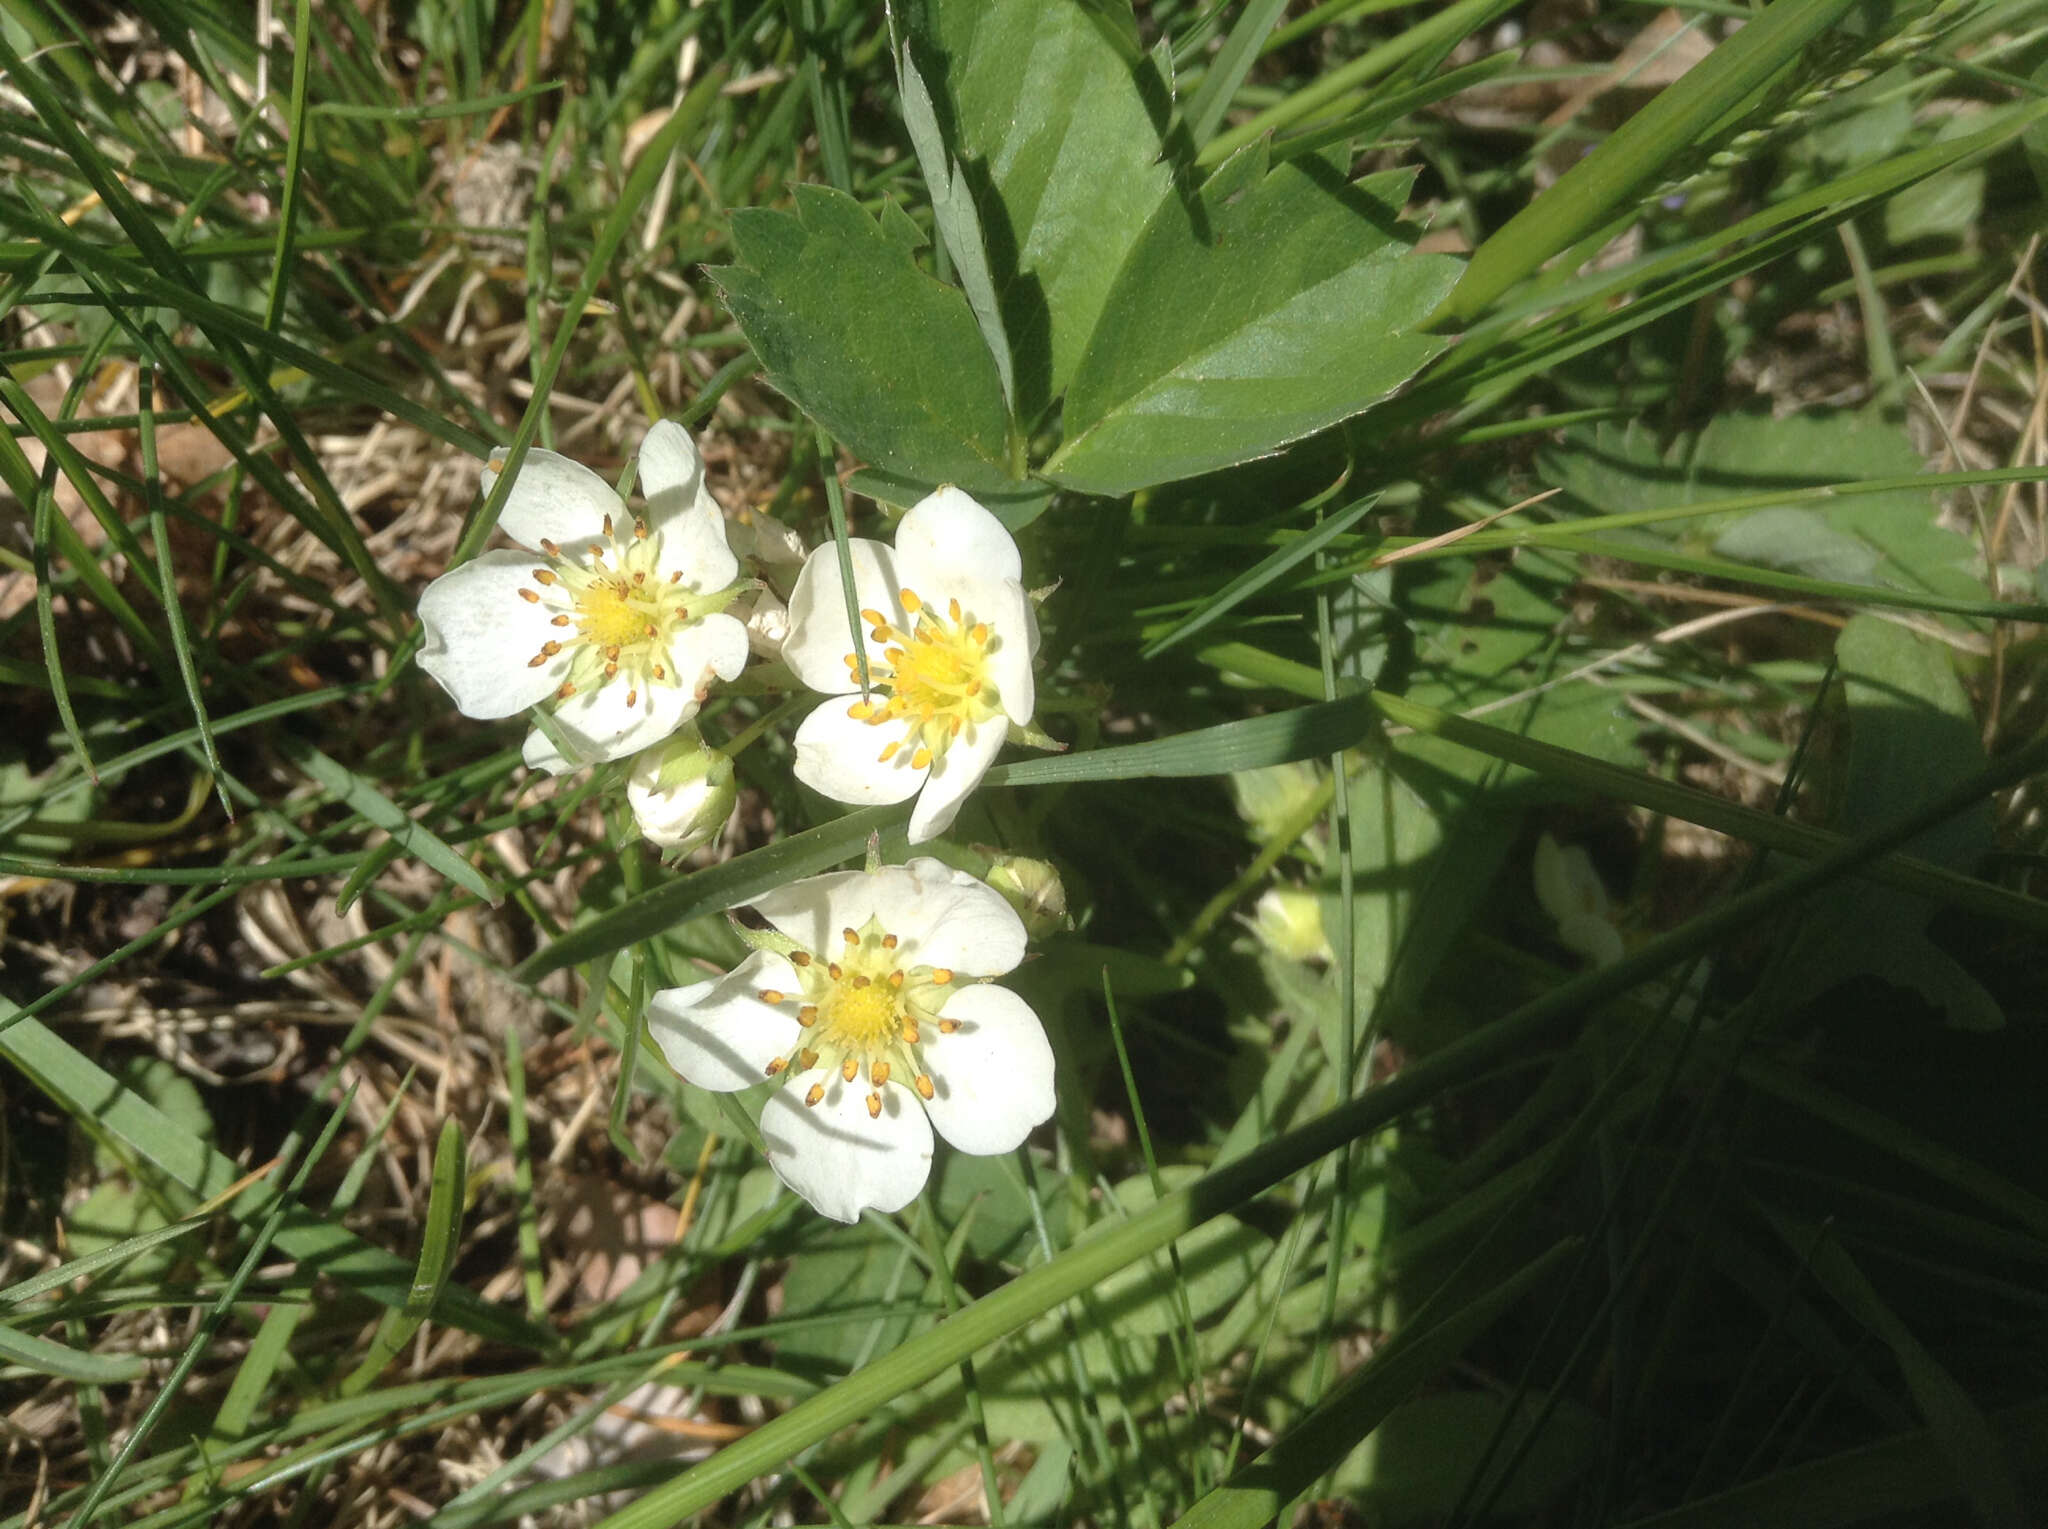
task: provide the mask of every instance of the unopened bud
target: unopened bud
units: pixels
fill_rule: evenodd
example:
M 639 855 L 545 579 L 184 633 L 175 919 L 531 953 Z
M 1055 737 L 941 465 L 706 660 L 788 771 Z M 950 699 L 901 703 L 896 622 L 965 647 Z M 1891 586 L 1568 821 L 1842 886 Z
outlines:
M 627 799 L 643 836 L 667 852 L 682 854 L 710 840 L 730 818 L 737 792 L 731 760 L 721 752 L 707 747 L 695 727 L 684 727 L 661 744 L 636 754 L 628 776 Z
M 1309 890 L 1290 887 L 1273 887 L 1264 892 L 1254 906 L 1251 927 L 1263 945 L 1274 955 L 1294 961 L 1330 964 L 1336 959 L 1324 928 L 1320 896 Z
M 1547 832 L 1540 837 L 1533 858 L 1534 889 L 1539 903 L 1556 924 L 1559 942 L 1597 967 L 1614 964 L 1625 953 L 1622 937 L 1609 918 L 1609 899 L 1604 885 L 1587 852 L 1577 845 L 1563 846 Z
M 1323 791 L 1323 773 L 1319 767 L 1305 761 L 1234 772 L 1230 778 L 1232 793 L 1239 814 L 1251 828 L 1254 842 L 1265 845 L 1285 832 Z
M 1058 871 L 1048 862 L 1021 856 L 996 855 L 985 879 L 987 883 L 1004 897 L 1021 917 L 1031 938 L 1038 939 L 1070 928 L 1066 891 Z
M 730 516 L 727 526 L 728 544 L 735 555 L 762 565 L 801 565 L 808 555 L 801 538 L 795 531 L 775 517 L 749 509 Z
M 790 620 L 786 605 L 773 591 L 764 585 L 755 597 L 750 608 L 742 617 L 751 650 L 756 657 L 770 661 L 779 659 L 790 628 Z

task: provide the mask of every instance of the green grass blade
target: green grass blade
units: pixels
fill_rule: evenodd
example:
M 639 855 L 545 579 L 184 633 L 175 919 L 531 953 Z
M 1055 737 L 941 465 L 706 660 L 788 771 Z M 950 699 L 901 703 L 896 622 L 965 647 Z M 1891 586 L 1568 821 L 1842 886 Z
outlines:
M 1338 536 L 1346 533 L 1376 505 L 1380 496 L 1376 493 L 1340 511 L 1282 547 L 1233 580 L 1165 634 L 1150 641 L 1138 656 L 1147 661 L 1175 644 L 1211 626 L 1222 617 L 1311 558 Z
M 867 808 L 718 865 L 662 884 L 562 936 L 520 964 L 514 976 L 529 983 L 560 969 L 614 953 L 703 914 L 726 909 L 795 878 L 815 874 L 861 854 L 871 834 L 883 830 L 885 846 L 900 841 L 900 823 L 907 815 L 903 806 Z
M 1361 695 L 1265 716 L 1215 725 L 1169 738 L 999 766 L 990 771 L 985 782 L 992 786 L 1030 786 L 1152 778 L 1214 775 L 1325 756 L 1360 744 L 1373 730 L 1372 701 Z
M 1775 0 L 1676 82 L 1663 90 L 1590 154 L 1479 246 L 1436 319 L 1453 325 L 1469 321 L 1521 279 L 1622 212 L 1730 112 L 1842 20 L 1855 0 Z
M 431 1188 L 417 1269 L 403 1304 L 386 1312 L 363 1360 L 340 1384 L 339 1394 L 345 1398 L 365 1391 L 401 1352 L 433 1310 L 447 1286 L 459 1248 L 466 1181 L 466 1143 L 459 1123 L 451 1117 L 443 1121 L 435 1152 Z
M 502 891 L 444 841 L 389 800 L 373 784 L 336 762 L 311 744 L 291 735 L 281 735 L 277 741 L 281 752 L 309 776 L 370 823 L 386 831 L 408 853 L 494 906 L 502 899 Z
M 144 1378 L 149 1370 L 146 1360 L 136 1356 L 108 1356 L 81 1352 L 57 1343 L 0 1325 L 0 1362 L 28 1369 L 32 1372 L 82 1385 L 101 1385 L 133 1382 Z
M 1216 132 L 1237 91 L 1264 48 L 1265 43 L 1286 10 L 1286 0 L 1248 0 L 1221 46 L 1207 58 L 1207 73 L 1184 115 L 1192 143 L 1199 148 Z

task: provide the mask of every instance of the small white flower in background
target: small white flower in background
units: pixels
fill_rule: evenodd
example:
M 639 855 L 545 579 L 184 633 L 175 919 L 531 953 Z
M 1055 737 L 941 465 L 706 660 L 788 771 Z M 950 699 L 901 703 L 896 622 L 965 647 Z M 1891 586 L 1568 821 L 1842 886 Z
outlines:
M 695 714 L 712 680 L 737 678 L 749 654 L 745 628 L 723 610 L 742 589 L 722 513 L 704 485 L 701 458 L 685 430 L 664 420 L 648 430 L 639 458 L 639 485 L 647 507 L 636 519 L 615 490 L 587 468 L 551 451 L 529 451 L 505 504 L 499 526 L 526 550 L 488 551 L 430 583 L 418 605 L 426 636 L 419 661 L 470 717 L 497 719 L 547 702 L 561 750 L 538 729 L 526 740 L 526 763 L 556 773 L 627 756 L 662 740 Z M 482 488 L 488 494 L 504 459 L 499 451 L 482 471 Z
M 737 794 L 732 762 L 726 754 L 706 746 L 695 727 L 687 724 L 667 740 L 635 756 L 628 775 L 626 796 L 642 836 L 672 855 L 681 855 L 706 843 L 719 832 L 730 818 Z
M 790 950 L 759 949 L 725 977 L 657 993 L 649 1004 L 649 1031 L 673 1067 L 691 1084 L 717 1091 L 739 1090 L 768 1077 L 787 1077 L 763 1107 L 759 1123 L 771 1164 L 783 1181 L 824 1215 L 851 1223 L 867 1208 L 894 1212 L 915 1197 L 926 1181 L 933 1153 L 933 1128 L 957 1149 L 980 1156 L 1010 1151 L 1054 1111 L 1053 1056 L 1037 1016 L 1021 997 L 981 980 L 1013 970 L 1026 952 L 1026 928 L 1007 902 L 988 886 L 931 858 L 899 866 L 825 875 L 791 883 L 749 903 Z
M 1533 859 L 1534 888 L 1540 905 L 1555 922 L 1560 943 L 1598 968 L 1619 962 L 1626 949 L 1621 935 L 1609 917 L 1610 904 L 1606 889 L 1586 850 L 1578 846 L 1563 846 L 1547 832 L 1540 836 Z
M 943 487 L 913 506 L 899 525 L 894 549 L 869 539 L 849 539 L 848 552 L 865 639 L 871 693 L 864 700 L 835 545 L 812 551 L 792 592 L 783 660 L 802 683 L 833 697 L 804 720 L 795 737 L 795 775 L 830 799 L 864 806 L 919 798 L 909 824 L 909 842 L 920 843 L 945 831 L 1000 749 L 1011 723 L 1028 727 L 1036 707 L 1032 665 L 1038 636 L 1014 539 L 991 513 L 958 488 Z

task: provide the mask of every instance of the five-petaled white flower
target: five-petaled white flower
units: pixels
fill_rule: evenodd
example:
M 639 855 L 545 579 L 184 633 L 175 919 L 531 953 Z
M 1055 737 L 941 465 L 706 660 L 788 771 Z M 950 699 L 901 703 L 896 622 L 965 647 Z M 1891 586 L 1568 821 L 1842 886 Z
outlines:
M 945 831 L 1004 743 L 1009 724 L 1029 725 L 1035 708 L 1032 662 L 1038 636 L 1014 539 L 990 512 L 958 488 L 942 487 L 912 508 L 899 525 L 894 549 L 869 539 L 849 539 L 848 554 L 861 618 L 867 625 L 868 696 L 864 699 L 835 545 L 813 550 L 792 592 L 783 660 L 802 683 L 833 697 L 804 720 L 795 737 L 795 775 L 830 799 L 864 805 L 900 802 L 921 792 L 909 824 L 909 842 L 920 843 Z
M 649 1032 L 686 1081 L 716 1091 L 738 1090 L 768 1077 L 787 1077 L 763 1107 L 759 1123 L 771 1164 L 782 1180 L 823 1214 L 850 1223 L 865 1209 L 900 1210 L 923 1188 L 933 1153 L 932 1126 L 958 1150 L 983 1155 L 1010 1151 L 1054 1111 L 1053 1057 L 1040 1022 L 1023 998 L 980 980 L 1014 969 L 1025 953 L 1026 931 L 1016 911 L 992 888 L 935 860 L 920 857 L 898 867 L 830 874 L 794 882 L 747 904 L 796 947 L 787 955 L 760 949 L 724 977 L 657 993 L 649 1004 Z
M 702 460 L 683 427 L 663 420 L 646 432 L 638 464 L 645 514 L 633 517 L 618 493 L 590 470 L 552 451 L 530 450 L 505 504 L 500 525 L 513 540 L 536 551 L 498 550 L 484 553 L 430 583 L 418 605 L 426 636 L 419 662 L 471 717 L 496 719 L 548 701 L 563 751 L 537 729 L 525 743 L 526 763 L 556 773 L 632 754 L 659 741 L 695 715 L 712 679 L 735 679 L 748 659 L 747 631 L 723 609 L 742 589 L 721 512 L 705 487 Z M 482 471 L 487 494 L 505 455 L 501 450 Z

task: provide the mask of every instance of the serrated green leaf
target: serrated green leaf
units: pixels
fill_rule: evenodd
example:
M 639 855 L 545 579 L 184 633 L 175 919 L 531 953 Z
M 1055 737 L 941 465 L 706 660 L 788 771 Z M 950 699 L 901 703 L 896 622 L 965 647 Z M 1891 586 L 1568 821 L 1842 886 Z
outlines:
M 1459 263 L 1447 256 L 1414 253 L 1397 220 L 1413 172 L 1393 172 L 1350 184 L 1327 160 L 1310 156 L 1268 169 L 1256 145 L 1224 164 L 1192 204 L 1175 197 L 1162 204 L 1124 264 L 1066 398 L 1064 444 L 1045 467 L 1048 478 L 1081 491 L 1116 495 L 1248 461 L 1365 410 L 1391 394 L 1449 343 L 1417 328 L 1456 280 Z
M 923 481 L 955 483 L 970 490 L 1010 485 L 1007 411 L 999 375 L 964 295 L 921 271 L 909 251 L 843 193 L 817 186 L 799 186 L 794 214 L 751 208 L 734 214 L 732 234 L 738 262 L 710 272 L 772 384 L 850 448 L 881 468 Z
M 1121 43 L 1132 27 L 1125 0 L 1090 6 L 1075 0 L 927 0 L 906 14 L 912 44 L 934 93 L 943 135 L 978 203 L 990 264 L 1015 363 L 1019 417 L 1029 421 L 1068 386 L 1107 301 L 1120 266 L 1173 183 L 1160 132 L 1169 105 L 1155 72 Z

